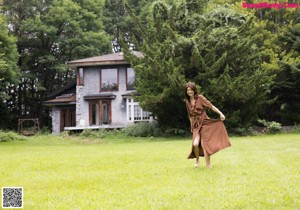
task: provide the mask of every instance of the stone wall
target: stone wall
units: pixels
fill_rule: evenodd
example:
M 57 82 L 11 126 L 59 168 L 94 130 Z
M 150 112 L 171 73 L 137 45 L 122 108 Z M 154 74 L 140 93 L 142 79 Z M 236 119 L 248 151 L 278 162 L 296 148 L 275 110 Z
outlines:
M 52 110 L 52 134 L 59 134 L 60 132 L 60 109 L 56 107 L 53 107 Z

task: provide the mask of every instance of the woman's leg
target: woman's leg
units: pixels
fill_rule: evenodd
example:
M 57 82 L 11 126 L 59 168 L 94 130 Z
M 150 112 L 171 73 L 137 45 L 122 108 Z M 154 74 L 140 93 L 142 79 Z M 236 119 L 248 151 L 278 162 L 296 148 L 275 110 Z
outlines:
M 200 166 L 199 165 L 199 147 L 200 139 L 200 135 L 199 132 L 193 141 L 193 148 L 196 158 L 195 168 L 196 167 Z
M 203 150 L 206 163 L 206 168 L 210 169 L 211 168 L 210 157 L 210 156 L 207 152 L 204 146 L 202 141 L 201 140 L 201 145 Z

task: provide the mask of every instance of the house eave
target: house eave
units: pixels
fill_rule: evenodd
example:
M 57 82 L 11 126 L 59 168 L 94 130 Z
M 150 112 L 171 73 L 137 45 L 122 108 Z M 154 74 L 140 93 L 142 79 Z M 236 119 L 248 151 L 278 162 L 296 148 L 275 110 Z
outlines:
M 112 93 L 102 93 L 98 94 L 93 94 L 84 96 L 84 99 L 87 100 L 102 99 L 115 99 L 116 97 L 116 95 Z
M 56 106 L 65 106 L 76 105 L 76 102 L 62 103 L 64 102 L 58 103 L 60 102 L 44 102 L 43 105 L 51 107 Z
M 129 65 L 129 63 L 124 61 L 100 61 L 102 62 L 97 61 L 93 62 L 92 61 L 90 62 L 70 62 L 66 63 L 69 64 L 67 65 L 73 68 L 83 67 L 92 66 L 99 66 L 116 65 Z

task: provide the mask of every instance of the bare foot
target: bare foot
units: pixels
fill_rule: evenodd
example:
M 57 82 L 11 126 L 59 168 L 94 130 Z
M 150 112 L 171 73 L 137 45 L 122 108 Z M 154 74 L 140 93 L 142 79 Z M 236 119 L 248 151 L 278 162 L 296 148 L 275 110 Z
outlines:
M 207 170 L 208 169 L 211 169 L 212 168 L 211 165 L 206 165 Z

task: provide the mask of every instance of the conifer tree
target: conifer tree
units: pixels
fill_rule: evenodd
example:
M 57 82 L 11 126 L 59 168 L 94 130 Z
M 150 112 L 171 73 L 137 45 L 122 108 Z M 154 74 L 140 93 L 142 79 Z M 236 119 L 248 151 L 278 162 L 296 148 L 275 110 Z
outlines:
M 208 98 L 228 116 L 227 125 L 231 127 L 246 127 L 256 120 L 262 104 L 268 103 L 267 94 L 273 78 L 259 66 L 261 57 L 259 42 L 261 38 L 256 32 L 257 27 L 255 17 L 250 14 L 246 14 L 237 10 L 223 6 L 217 6 L 212 10 L 205 10 L 205 1 L 201 2 L 200 6 L 191 7 L 187 5 L 200 2 L 190 1 L 169 5 L 161 1 L 153 2 L 148 28 L 141 29 L 143 40 L 142 50 L 145 54 L 144 58 L 135 58 L 127 53 L 136 71 L 136 87 L 141 96 L 137 97 L 144 109 L 148 110 L 158 117 L 159 122 L 164 126 L 182 128 L 189 126 L 183 101 L 184 95 L 183 85 L 190 80 L 196 82 L 201 88 L 200 92 L 205 94 Z

